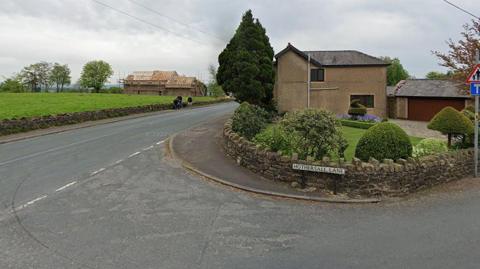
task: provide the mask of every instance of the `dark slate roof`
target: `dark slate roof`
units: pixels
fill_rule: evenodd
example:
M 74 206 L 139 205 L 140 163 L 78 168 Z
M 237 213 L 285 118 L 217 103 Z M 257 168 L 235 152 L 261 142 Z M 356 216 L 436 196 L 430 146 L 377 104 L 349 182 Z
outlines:
M 433 97 L 456 98 L 470 98 L 470 95 L 461 88 L 465 83 L 448 80 L 440 80 L 418 79 L 410 79 L 399 82 L 396 87 L 394 95 L 401 97 Z
M 389 64 L 379 59 L 361 52 L 353 50 L 345 50 L 343 51 L 306 51 L 304 52 L 312 58 L 319 62 L 324 66 L 388 66 Z
M 345 66 L 388 66 L 389 64 L 379 59 L 361 52 L 353 50 L 325 51 L 301 51 L 289 43 L 287 47 L 276 55 L 275 58 L 277 59 L 285 53 L 291 50 L 296 53 L 303 58 L 308 59 L 308 55 L 310 55 L 312 63 L 319 66 L 336 66 L 340 67 Z

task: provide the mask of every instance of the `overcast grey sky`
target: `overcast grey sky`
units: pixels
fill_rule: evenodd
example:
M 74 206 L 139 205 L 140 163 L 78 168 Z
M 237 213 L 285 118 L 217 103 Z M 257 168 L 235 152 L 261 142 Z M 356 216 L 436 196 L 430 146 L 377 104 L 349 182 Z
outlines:
M 114 82 L 117 78 L 136 70 L 176 70 L 180 73 L 207 78 L 207 66 L 212 63 L 217 64 L 217 57 L 232 35 L 245 11 L 250 8 L 265 27 L 276 52 L 284 48 L 288 42 L 303 50 L 333 50 L 356 49 L 375 56 L 388 56 L 400 58 L 405 67 L 416 77 L 422 77 L 430 70 L 443 70 L 430 50 L 447 51 L 445 41 L 449 38 L 458 39 L 463 24 L 472 19 L 440 0 L 268 0 L 261 1 L 213 0 L 133 0 L 171 18 L 162 17 L 135 4 L 130 0 L 98 0 L 158 26 L 164 30 L 143 23 L 114 11 L 90 0 L 0 0 L 0 77 L 9 76 L 21 70 L 23 66 L 40 61 L 59 62 L 71 65 L 73 79 L 77 80 L 83 64 L 89 60 L 102 59 L 112 64 L 115 74 Z M 480 14 L 479 0 L 451 0 L 476 14 Z

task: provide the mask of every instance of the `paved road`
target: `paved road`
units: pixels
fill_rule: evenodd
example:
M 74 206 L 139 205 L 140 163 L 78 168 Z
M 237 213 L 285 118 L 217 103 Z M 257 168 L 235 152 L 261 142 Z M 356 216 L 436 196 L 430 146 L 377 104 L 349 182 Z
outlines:
M 424 197 L 375 205 L 335 205 L 271 199 L 241 192 L 211 183 L 186 172 L 166 154 L 164 145 L 160 143 L 170 134 L 197 123 L 231 112 L 234 107 L 231 103 L 217 106 L 177 112 L 126 121 L 0 145 L 0 200 L 4 208 L 0 216 L 0 268 L 352 268 L 477 268 L 480 263 L 480 188 L 476 182 L 470 181 L 450 194 L 430 193 Z M 17 212 L 8 214 L 12 201 Z

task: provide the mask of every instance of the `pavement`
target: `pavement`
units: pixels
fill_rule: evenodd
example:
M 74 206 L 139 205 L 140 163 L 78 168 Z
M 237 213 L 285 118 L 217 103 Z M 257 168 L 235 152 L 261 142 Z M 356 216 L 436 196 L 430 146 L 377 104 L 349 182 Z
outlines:
M 186 170 L 168 154 L 165 139 L 173 134 L 231 113 L 236 106 L 230 103 L 122 121 L 33 138 L 0 145 L 0 268 L 256 268 L 477 268 L 480 263 L 480 184 L 474 178 L 453 182 L 444 189 L 428 192 L 402 200 L 373 204 L 331 204 L 278 198 L 242 191 L 206 180 Z
M 427 128 L 427 126 L 429 122 L 415 121 L 408 120 L 394 119 L 389 119 L 389 121 L 398 125 L 410 136 L 428 138 L 435 138 L 443 140 L 447 140 L 446 136 L 437 131 L 431 130 Z
M 231 158 L 227 157 L 223 145 L 222 133 L 224 124 L 231 115 L 226 116 L 199 125 L 193 128 L 188 129 L 172 137 L 170 141 L 171 151 L 175 158 L 181 161 L 186 168 L 214 181 L 243 190 L 260 194 L 295 199 L 308 200 L 320 202 L 355 203 L 366 203 L 379 202 L 379 199 L 371 199 L 351 198 L 345 195 L 333 195 L 333 193 L 322 190 L 316 190 L 310 191 L 293 188 L 288 184 L 279 181 L 275 182 L 264 178 L 239 165 Z

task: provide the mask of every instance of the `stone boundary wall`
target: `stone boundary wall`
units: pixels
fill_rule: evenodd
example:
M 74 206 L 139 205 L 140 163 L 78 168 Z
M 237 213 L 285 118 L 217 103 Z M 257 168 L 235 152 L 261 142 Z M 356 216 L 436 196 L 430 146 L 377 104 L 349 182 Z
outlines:
M 373 159 L 368 162 L 363 162 L 356 158 L 351 162 L 338 161 L 334 162 L 325 157 L 322 161 L 304 160 L 299 160 L 295 154 L 291 157 L 281 155 L 281 152 L 272 152 L 261 148 L 231 130 L 231 119 L 224 126 L 223 134 L 225 152 L 240 165 L 271 180 L 290 183 L 299 182 L 303 174 L 306 179 L 306 185 L 329 190 L 333 190 L 335 180 L 337 184 L 338 193 L 345 193 L 351 195 L 358 195 L 371 197 L 376 196 L 403 196 L 425 188 L 471 176 L 473 175 L 473 149 L 460 150 L 437 155 L 427 156 L 418 159 L 410 158 L 406 160 L 401 159 L 396 161 L 386 159 L 381 161 Z M 328 174 L 298 171 L 291 168 L 294 163 L 344 168 L 347 173 L 343 176 Z
M 172 109 L 172 104 L 154 104 L 152 105 L 148 105 L 135 107 L 119 108 L 105 109 L 96 111 L 78 112 L 62 114 L 28 118 L 12 119 L 0 120 L 0 135 L 6 135 L 57 126 L 81 123 L 84 122 L 124 116 L 135 114 L 160 111 L 165 110 Z M 231 101 L 230 99 L 219 99 L 219 100 L 200 102 L 194 102 L 192 106 L 200 106 Z

